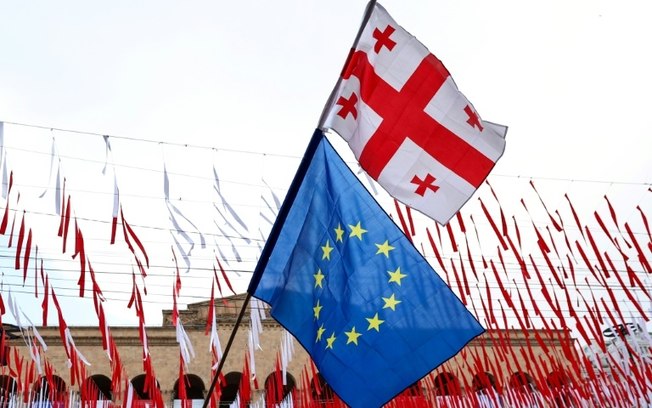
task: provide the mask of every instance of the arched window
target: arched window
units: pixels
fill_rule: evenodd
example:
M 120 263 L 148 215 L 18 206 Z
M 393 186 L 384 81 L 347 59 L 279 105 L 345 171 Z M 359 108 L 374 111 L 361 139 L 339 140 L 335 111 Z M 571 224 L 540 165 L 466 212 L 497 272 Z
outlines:
M 17 384 L 14 378 L 8 375 L 0 375 L 0 402 L 1 402 L 0 406 L 4 407 L 8 406 L 8 401 L 17 391 Z
M 480 372 L 473 377 L 472 384 L 474 391 L 478 392 L 483 391 L 488 389 L 492 389 L 496 390 L 497 386 L 496 381 L 494 375 L 488 372 Z
M 456 376 L 448 372 L 443 372 L 435 377 L 434 383 L 436 394 L 442 396 L 461 395 L 461 388 L 458 380 Z
M 521 390 L 529 390 L 527 391 L 535 390 L 536 388 L 535 382 L 530 374 L 525 372 L 520 371 L 512 374 L 510 378 L 509 383 L 510 388 Z
M 560 388 L 568 384 L 569 380 L 567 376 L 563 370 L 555 370 L 550 372 L 546 378 L 546 382 L 551 389 L 555 389 Z
M 573 393 L 568 388 L 564 387 L 570 384 L 570 378 L 562 369 L 551 371 L 546 377 L 546 381 L 552 393 L 552 398 L 554 402 L 554 406 L 562 408 L 563 407 L 571 407 L 576 405 L 572 403 L 573 397 Z
M 296 382 L 294 378 L 291 374 L 286 372 L 286 384 L 283 386 L 283 375 L 281 371 L 275 371 L 268 375 L 265 381 L 266 400 L 268 406 L 279 403 L 291 392 L 296 388 Z
M 186 374 L 184 376 L 186 391 L 186 398 L 191 399 L 204 400 L 204 393 L 206 389 L 204 383 L 200 377 L 194 374 Z M 173 390 L 173 399 L 179 399 L 179 383 L 181 379 L 177 379 L 174 385 Z
M 141 374 L 134 377 L 131 381 L 134 391 L 137 395 L 139 399 L 146 400 L 152 400 L 152 393 L 148 386 L 146 382 L 147 378 L 146 374 Z M 156 380 L 156 385 L 160 390 L 160 384 Z
M 226 385 L 221 385 L 220 407 L 227 407 L 235 400 L 238 393 L 240 382 L 242 377 L 242 373 L 238 372 L 228 372 L 225 376 Z
M 62 401 L 65 397 L 67 387 L 65 381 L 60 377 L 56 375 L 52 375 L 49 379 L 45 376 L 41 376 L 34 385 L 34 389 L 37 401 L 39 399 L 49 401 Z
M 81 396 L 82 400 L 86 401 L 113 400 L 112 386 L 111 379 L 105 375 L 100 374 L 96 374 L 85 379 L 81 387 Z
M 313 399 L 314 401 L 331 402 L 334 398 L 334 393 L 331 387 L 326 382 L 321 373 L 317 373 L 317 376 L 311 380 L 311 388 Z

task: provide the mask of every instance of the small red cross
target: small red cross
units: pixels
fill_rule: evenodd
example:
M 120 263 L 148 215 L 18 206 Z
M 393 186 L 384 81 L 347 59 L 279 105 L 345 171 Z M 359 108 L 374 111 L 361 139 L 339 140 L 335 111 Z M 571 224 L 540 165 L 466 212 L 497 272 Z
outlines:
M 395 29 L 389 25 L 381 32 L 378 28 L 374 28 L 373 37 L 377 40 L 374 46 L 374 51 L 378 54 L 384 45 L 390 52 L 397 43 L 389 37 L 394 33 Z
M 418 188 L 414 191 L 421 196 L 424 196 L 428 188 L 434 192 L 436 192 L 440 187 L 433 184 L 436 178 L 429 173 L 422 180 L 416 175 L 412 178 L 411 183 L 416 184 Z
M 345 120 L 349 113 L 353 116 L 354 119 L 357 119 L 357 110 L 355 106 L 358 100 L 357 95 L 353 92 L 348 99 L 340 96 L 336 104 L 343 107 L 336 113 Z
M 483 127 L 476 112 L 469 106 L 471 105 L 467 105 L 464 109 L 464 112 L 470 117 L 466 120 L 468 124 L 473 127 L 477 127 L 481 132 L 483 131 Z

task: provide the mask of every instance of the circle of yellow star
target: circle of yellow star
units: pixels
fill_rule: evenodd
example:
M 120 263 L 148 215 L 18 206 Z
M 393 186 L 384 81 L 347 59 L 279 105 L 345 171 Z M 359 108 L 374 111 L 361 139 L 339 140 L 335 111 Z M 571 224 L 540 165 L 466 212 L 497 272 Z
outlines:
M 330 246 L 330 242 L 328 239 L 325 245 L 321 247 L 322 251 L 323 251 L 322 260 L 325 259 L 330 260 L 330 254 L 334 248 Z
M 383 307 L 383 309 L 387 308 L 391 308 L 394 312 L 395 310 L 396 305 L 397 305 L 402 302 L 399 300 L 395 299 L 395 294 L 392 294 L 391 297 L 387 298 L 383 297 L 382 298 L 385 303 Z
M 362 334 L 356 332 L 355 327 L 352 327 L 351 331 L 345 333 L 347 337 L 347 345 L 351 343 L 354 343 L 357 347 L 358 343 L 358 339 Z
M 365 319 L 369 322 L 369 326 L 367 330 L 375 329 L 375 330 L 379 332 L 380 330 L 380 325 L 385 321 L 380 319 L 379 320 L 378 313 L 377 313 L 371 318 L 367 318 Z
M 349 237 L 356 237 L 360 240 L 362 240 L 362 235 L 368 231 L 364 229 L 363 229 L 360 222 L 358 222 L 357 225 L 353 226 L 354 225 L 348 225 L 351 230 Z
M 396 248 L 390 245 L 389 244 L 387 239 L 383 244 L 374 244 L 376 245 L 378 249 L 376 253 L 376 255 L 383 253 L 387 258 L 389 257 L 389 253 L 390 251 L 395 249 Z
M 326 329 L 325 329 L 323 324 L 318 328 L 317 333 L 317 334 L 315 342 L 321 341 L 322 340 L 322 336 Z
M 317 273 L 312 276 L 315 278 L 315 286 L 313 287 L 317 288 L 318 287 L 323 288 L 322 283 L 323 280 L 325 276 L 322 272 L 321 269 L 318 269 Z
M 318 299 L 315 307 L 313 307 L 313 310 L 315 319 L 319 319 L 319 316 L 323 306 L 320 305 L 320 301 Z
M 400 287 L 401 283 L 401 279 L 407 276 L 407 275 L 401 273 L 400 268 L 399 266 L 394 272 L 390 271 L 386 272 L 390 275 L 390 278 L 388 283 L 394 282 L 398 284 Z
M 327 343 L 326 349 L 333 349 L 333 344 L 336 339 L 334 332 L 333 332 L 330 337 L 326 339 Z
M 345 231 L 342 229 L 341 224 L 338 224 L 337 228 L 334 229 L 334 230 L 336 234 L 336 242 L 343 242 L 343 235 Z

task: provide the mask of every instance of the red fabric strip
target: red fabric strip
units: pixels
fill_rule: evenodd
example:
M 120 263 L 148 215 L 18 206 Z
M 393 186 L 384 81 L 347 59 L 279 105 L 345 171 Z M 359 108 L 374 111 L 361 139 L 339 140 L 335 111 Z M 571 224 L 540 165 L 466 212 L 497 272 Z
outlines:
M 32 241 L 32 232 L 31 227 L 28 232 L 27 240 L 25 246 L 25 251 L 23 261 L 23 285 L 26 281 L 30 257 L 31 253 Z M 35 272 L 35 281 L 37 281 L 37 277 Z M 37 290 L 36 284 L 35 286 L 35 291 Z M 36 297 L 38 297 L 36 291 L 35 293 Z
M 459 296 L 460 296 L 460 299 L 464 305 L 467 305 L 466 297 L 465 292 L 466 292 L 463 286 L 458 273 L 453 259 L 451 259 L 451 263 L 454 276 L 457 284 Z
M 600 253 L 589 229 L 585 227 L 586 236 L 587 236 L 591 247 L 592 247 L 593 251 L 596 256 L 602 272 L 604 273 L 606 278 L 609 278 L 609 273 L 607 269 L 603 259 Z
M 217 263 L 222 275 L 228 287 L 234 295 L 236 294 L 229 280 L 227 275 L 218 258 L 216 256 Z
M 504 250 L 508 249 L 507 245 L 504 240 L 495 223 L 493 219 L 489 213 L 480 197 L 479 200 L 483 211 L 491 226 L 501 245 Z
M 584 236 L 583 229 L 578 216 L 570 199 L 566 193 L 565 195 L 564 195 L 569 205 L 578 229 L 580 233 Z
M 45 279 L 45 284 L 43 287 L 43 302 L 41 302 L 41 309 L 43 309 L 43 327 L 47 327 L 48 323 L 48 309 L 49 303 L 48 299 L 50 288 L 50 279 L 46 274 Z
M 625 228 L 638 254 L 639 261 L 648 273 L 652 273 L 652 268 L 646 258 L 628 223 L 625 221 Z
M 619 224 L 616 215 L 616 213 L 608 198 L 606 194 L 603 196 L 607 203 L 610 214 L 614 223 L 620 232 Z
M 644 225 L 648 235 L 648 239 L 649 239 L 648 245 L 651 251 L 652 251 L 652 236 L 649 224 L 647 219 L 645 215 L 640 206 L 636 207 L 640 214 Z
M 121 214 L 123 222 L 123 225 L 129 233 L 132 238 L 142 253 L 145 258 L 146 264 L 149 269 L 149 259 L 146 251 L 142 243 L 138 237 L 130 226 L 128 222 L 124 219 L 124 215 L 122 213 L 122 208 L 121 210 Z
M 395 198 L 394 201 L 395 207 L 402 229 L 404 234 L 412 243 L 412 239 L 410 234 L 404 217 L 400 207 L 399 203 Z
M 23 211 L 23 215 L 21 221 L 18 237 L 15 259 L 15 270 L 20 270 L 21 268 L 20 262 L 23 243 L 24 239 L 25 229 L 25 211 Z M 24 285 L 26 278 L 26 273 L 23 280 Z
M 9 195 L 7 198 L 6 205 L 2 221 L 0 224 L 0 234 L 5 235 L 8 224 L 9 210 Z
M 542 198 L 535 186 L 532 180 L 531 179 L 529 183 L 534 190 L 541 203 L 553 225 L 558 232 L 562 231 L 561 227 L 554 218 L 549 211 Z
M 79 278 L 77 283 L 79 287 L 79 297 L 84 297 L 85 287 L 86 263 L 86 258 L 84 241 L 82 231 L 78 228 L 76 218 L 75 221 L 75 253 L 78 254 L 80 263 L 80 273 Z M 73 254 L 73 259 L 75 256 Z
M 596 280 L 599 280 L 588 258 L 580 244 L 576 239 L 575 243 L 578 250 L 582 259 L 589 270 Z
M 447 225 L 446 223 L 446 228 L 451 244 L 452 249 L 454 252 L 458 252 L 458 248 L 450 222 Z
M 112 217 L 111 230 L 110 244 L 112 244 L 112 246 L 115 242 L 117 227 L 118 217 Z
M 500 277 L 497 269 L 492 259 L 489 262 L 492 270 L 496 279 L 496 281 L 503 296 L 503 297 L 506 301 L 508 306 L 513 309 L 515 308 L 513 301 L 510 294 L 509 293 L 506 289 Z
M 414 236 L 415 234 L 415 226 L 413 221 L 412 212 L 411 208 L 408 206 L 406 206 L 406 212 L 410 228 L 410 232 L 411 236 Z
M 65 217 L 63 227 L 63 245 L 62 252 L 65 253 L 66 251 L 66 245 L 69 227 L 70 222 L 71 202 L 71 198 L 69 195 L 67 201 L 65 208 L 65 211 L 63 211 L 62 210 L 62 214 L 65 212 Z
M 456 218 L 459 225 L 461 231 L 466 234 L 466 229 L 461 212 L 462 211 L 458 211 L 456 214 Z
M 214 295 L 215 284 L 216 283 L 212 282 L 211 289 L 211 295 L 209 303 L 209 305 L 207 313 L 207 318 L 205 328 L 205 335 L 208 335 L 212 328 L 213 316 L 215 312 Z
M 426 231 L 428 239 L 435 254 L 437 260 L 439 264 L 442 269 L 442 271 L 446 272 L 446 268 L 445 267 L 441 256 L 433 239 L 429 229 L 427 228 L 426 227 Z

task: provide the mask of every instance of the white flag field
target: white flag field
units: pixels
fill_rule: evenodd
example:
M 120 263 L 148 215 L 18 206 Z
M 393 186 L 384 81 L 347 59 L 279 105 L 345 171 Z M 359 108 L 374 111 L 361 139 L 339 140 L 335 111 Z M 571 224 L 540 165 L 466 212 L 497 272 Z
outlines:
M 459 90 L 446 68 L 425 46 L 395 22 L 382 6 L 376 3 L 357 44 L 350 54 L 342 73 L 342 77 L 329 101 L 328 112 L 321 127 L 333 129 L 347 141 L 363 169 L 396 199 L 418 210 L 442 224 L 446 224 L 473 194 L 485 179 L 505 150 L 506 127 L 482 120 L 473 106 Z

